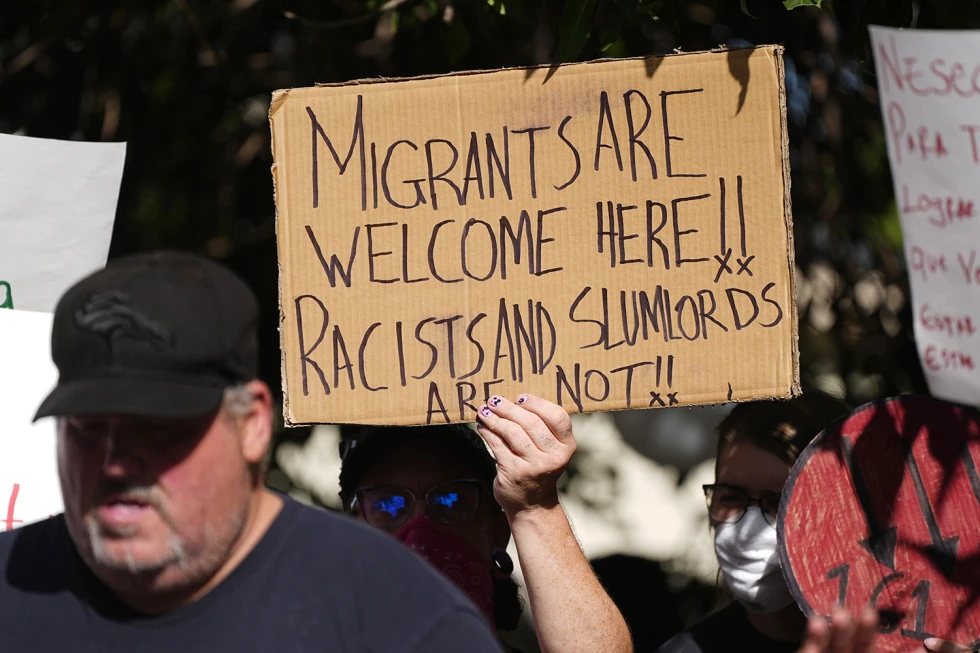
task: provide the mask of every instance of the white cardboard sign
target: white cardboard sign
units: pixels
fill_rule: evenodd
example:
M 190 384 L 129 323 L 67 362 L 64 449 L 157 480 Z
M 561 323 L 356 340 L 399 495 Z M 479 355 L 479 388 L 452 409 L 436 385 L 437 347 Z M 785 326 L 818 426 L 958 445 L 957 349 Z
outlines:
M 126 152 L 126 143 L 97 143 L 53 140 L 0 134 L 0 308 L 52 312 L 62 293 L 79 279 L 104 265 L 107 259 Z
M 32 425 L 31 420 L 39 404 L 56 383 L 58 375 L 50 354 L 51 314 L 16 310 L 0 310 L 0 441 L 0 532 L 62 512 L 62 499 L 57 470 L 55 444 L 55 421 L 48 417 Z
M 932 395 L 940 398 L 980 406 L 980 180 L 980 31 L 912 31 L 872 27 L 871 32 L 887 146 L 903 233 L 915 314 L 914 325 L 918 351 Z

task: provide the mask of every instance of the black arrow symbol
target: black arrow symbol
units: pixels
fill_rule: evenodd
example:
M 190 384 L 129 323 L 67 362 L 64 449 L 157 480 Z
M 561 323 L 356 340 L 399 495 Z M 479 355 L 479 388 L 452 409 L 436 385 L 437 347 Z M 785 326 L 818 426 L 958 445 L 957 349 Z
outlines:
M 959 540 L 958 536 L 943 538 L 921 476 L 911 445 L 906 443 L 906 462 L 914 484 L 921 512 L 927 524 L 930 536 L 931 544 L 926 547 L 926 552 L 947 579 L 951 579 L 956 561 Z
M 980 476 L 975 463 L 969 451 L 969 442 L 965 442 L 961 453 L 961 457 L 963 462 L 971 485 L 972 491 L 979 505 L 980 503 Z
M 876 561 L 894 571 L 895 567 L 895 550 L 897 538 L 897 527 L 883 529 L 878 521 L 870 494 L 853 454 L 853 447 L 849 439 L 842 435 L 840 445 L 854 485 L 857 496 L 869 530 L 870 536 L 859 543 Z

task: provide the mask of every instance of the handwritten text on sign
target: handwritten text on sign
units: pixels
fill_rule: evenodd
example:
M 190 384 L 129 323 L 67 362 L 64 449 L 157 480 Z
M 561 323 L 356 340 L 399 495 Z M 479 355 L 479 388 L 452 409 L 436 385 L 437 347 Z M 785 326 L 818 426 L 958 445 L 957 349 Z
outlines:
M 781 51 L 770 48 L 567 66 L 554 70 L 518 70 L 277 92 L 270 112 L 274 142 L 287 422 L 422 423 L 472 420 L 489 394 L 537 393 L 575 411 L 674 405 L 790 395 L 796 386 L 795 318 L 781 97 Z
M 980 201 L 976 181 L 980 164 L 980 35 L 975 32 L 900 31 L 875 27 L 871 29 L 889 154 L 902 223 L 913 298 L 916 312 L 915 329 L 919 352 L 932 394 L 952 400 L 980 405 L 980 248 Z
M 13 298 L 13 290 L 8 282 L 0 280 L 0 291 L 2 291 L 0 304 L 0 308 L 14 309 Z

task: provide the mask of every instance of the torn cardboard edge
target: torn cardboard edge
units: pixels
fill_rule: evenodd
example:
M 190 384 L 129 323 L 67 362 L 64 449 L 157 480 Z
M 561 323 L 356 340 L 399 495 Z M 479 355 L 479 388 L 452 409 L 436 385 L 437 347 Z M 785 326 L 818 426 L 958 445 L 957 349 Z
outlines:
M 800 377 L 799 346 L 799 320 L 797 299 L 795 253 L 795 238 L 793 226 L 793 213 L 792 209 L 790 151 L 789 144 L 784 52 L 782 46 L 774 50 L 776 56 L 780 118 L 780 135 L 782 155 L 782 166 L 784 197 L 784 214 L 786 229 L 788 260 L 788 275 L 791 300 L 792 342 L 792 354 L 794 369 L 794 379 L 789 398 L 797 397 L 802 394 Z
M 790 354 L 792 358 L 792 377 L 790 386 L 783 396 L 768 395 L 764 399 L 736 398 L 714 402 L 683 404 L 688 405 L 716 405 L 735 401 L 784 400 L 801 395 L 799 355 L 799 319 L 796 301 L 796 276 L 791 194 L 791 185 L 785 80 L 784 47 L 777 45 L 733 49 L 724 48 L 694 52 L 678 52 L 652 57 L 609 58 L 555 65 L 549 64 L 534 66 L 458 72 L 399 78 L 375 78 L 323 84 L 316 84 L 315 88 L 339 88 L 363 85 L 373 85 L 497 74 L 504 72 L 548 70 L 548 74 L 540 84 L 546 85 L 556 70 L 566 67 L 634 61 L 661 60 L 674 57 L 745 52 L 747 57 L 757 50 L 772 52 L 778 87 L 779 130 L 784 220 L 787 248 L 787 279 L 789 298 L 788 316 L 791 321 L 789 337 Z M 286 317 L 282 294 L 284 270 L 280 259 L 278 267 L 280 363 L 283 386 L 283 416 L 286 427 L 314 425 L 327 422 L 299 420 L 295 418 L 289 402 L 285 329 Z M 272 120 L 295 89 L 281 89 L 273 92 L 269 112 L 273 157 L 276 158 L 276 136 Z M 276 205 L 276 225 L 282 226 L 279 204 L 279 161 L 275 161 L 271 167 Z M 642 406 L 627 407 L 617 406 L 601 409 L 602 412 L 646 408 Z M 390 417 L 385 423 L 401 423 L 415 415 Z M 335 421 L 330 423 L 364 424 L 366 422 L 351 422 Z M 277 228 L 277 241 L 281 241 L 281 231 Z M 531 81 L 530 73 L 524 81 Z M 654 77 L 655 71 L 647 77 Z
M 278 315 L 277 328 L 280 352 L 280 368 L 283 404 L 282 408 L 284 421 L 287 426 L 293 426 L 289 422 L 289 401 L 286 386 L 287 380 L 285 346 L 285 333 L 284 329 L 285 315 L 282 302 L 283 274 L 282 265 L 277 252 L 277 311 Z M 271 119 L 274 113 L 273 106 L 276 110 L 288 97 L 289 91 L 276 90 L 273 94 L 269 115 L 270 146 L 273 156 L 273 162 L 269 169 L 272 177 L 274 210 L 274 220 L 278 250 L 279 241 L 278 227 L 280 223 L 278 170 L 279 162 L 275 160 L 276 144 L 276 137 L 274 125 Z

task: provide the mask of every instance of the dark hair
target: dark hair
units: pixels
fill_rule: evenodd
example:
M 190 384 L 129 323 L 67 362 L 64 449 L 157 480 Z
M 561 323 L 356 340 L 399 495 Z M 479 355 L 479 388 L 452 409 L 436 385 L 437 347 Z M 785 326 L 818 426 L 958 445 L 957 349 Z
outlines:
M 473 465 L 480 480 L 490 487 L 496 475 L 496 463 L 483 441 L 474 431 L 463 426 L 453 425 L 434 425 L 421 427 L 399 426 L 373 427 L 344 439 L 340 443 L 341 462 L 340 479 L 340 495 L 345 510 L 349 510 L 357 486 L 366 470 L 386 451 L 393 446 L 414 441 L 424 441 L 433 442 L 446 449 Z
M 394 426 L 371 428 L 341 441 L 340 446 L 342 461 L 340 475 L 340 494 L 345 512 L 349 511 L 355 491 L 363 475 L 378 458 L 390 447 L 412 441 L 433 442 L 451 451 L 473 465 L 481 481 L 485 483 L 494 506 L 501 510 L 493 498 L 491 489 L 496 473 L 496 463 L 483 441 L 476 433 L 467 427 L 454 425 L 434 425 L 421 427 Z M 494 618 L 498 630 L 509 631 L 516 629 L 523 611 L 523 606 L 519 596 L 519 586 L 511 575 L 501 578 L 494 574 L 493 579 Z
M 733 442 L 743 438 L 778 457 L 790 465 L 794 464 L 802 451 L 822 430 L 838 419 L 850 412 L 850 407 L 843 401 L 820 391 L 809 390 L 798 398 L 782 401 L 758 401 L 739 404 L 722 420 L 717 429 L 719 436 L 716 455 L 716 474 L 724 450 Z
M 512 575 L 501 578 L 493 577 L 494 620 L 497 629 L 503 631 L 512 631 L 517 629 L 524 607 L 519 594 L 519 587 Z

